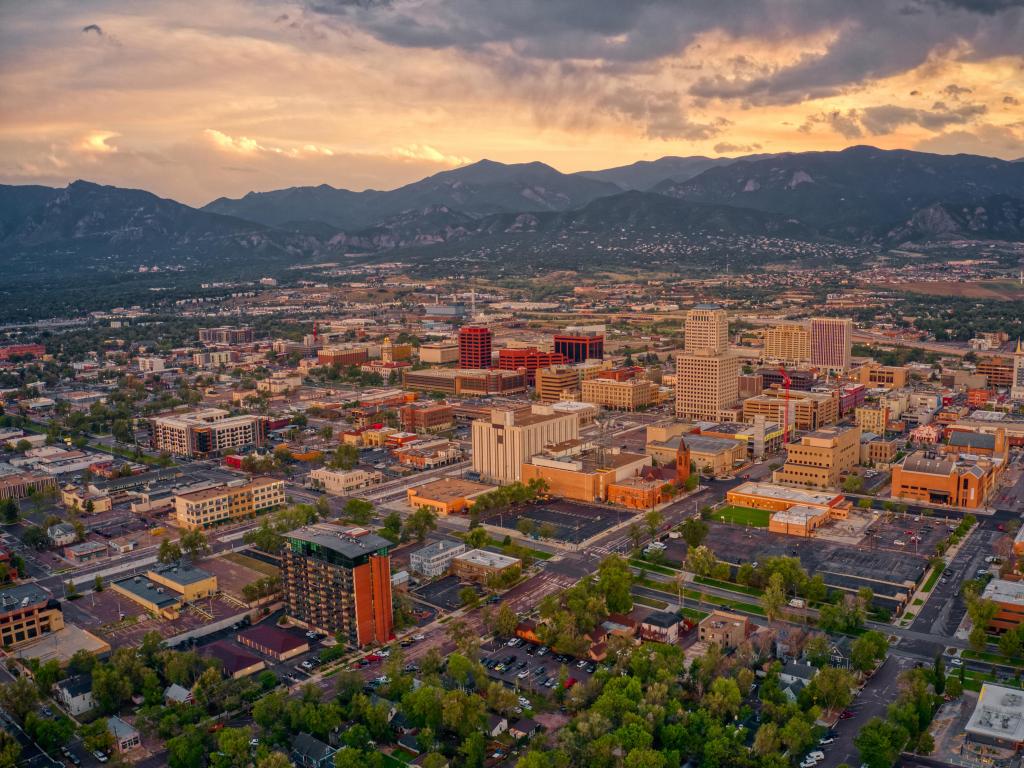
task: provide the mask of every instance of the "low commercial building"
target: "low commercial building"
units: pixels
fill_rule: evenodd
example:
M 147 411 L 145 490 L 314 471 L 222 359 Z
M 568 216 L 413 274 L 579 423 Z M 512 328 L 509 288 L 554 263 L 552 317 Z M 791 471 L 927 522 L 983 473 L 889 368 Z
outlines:
M 412 403 L 399 409 L 398 414 L 403 431 L 417 433 L 430 433 L 441 432 L 450 429 L 454 426 L 454 407 L 447 403 Z
M 452 396 L 474 396 L 501 395 L 525 392 L 527 388 L 525 370 L 503 371 L 484 368 L 458 368 L 454 369 L 440 368 L 415 371 L 405 367 L 402 372 L 402 388 L 415 391 L 436 392 Z
M 68 509 L 91 514 L 98 514 L 110 511 L 114 502 L 108 493 L 94 491 L 68 484 L 61 489 L 61 503 Z
M 773 513 L 769 520 L 769 531 L 805 537 L 809 536 L 819 527 L 829 521 L 847 519 L 852 505 L 843 494 L 795 488 L 767 483 L 748 482 L 726 492 L 728 503 L 738 506 L 769 511 Z
M 225 675 L 233 679 L 239 679 L 256 673 L 266 668 L 264 660 L 226 640 L 220 640 L 202 648 L 202 655 L 215 659 L 220 663 Z
M 996 485 L 999 464 L 989 459 L 971 460 L 947 455 L 941 457 L 934 453 L 925 451 L 918 451 L 909 455 L 893 467 L 891 479 L 891 495 L 898 498 L 929 503 L 957 506 L 969 509 L 977 509 L 984 506 Z
M 33 584 L 22 584 L 0 591 L 0 645 L 6 648 L 16 648 L 41 637 L 60 630 L 64 627 L 64 619 L 59 602 L 48 592 Z
M 864 433 L 861 438 L 861 455 L 860 460 L 861 464 L 884 468 L 888 468 L 895 458 L 899 450 L 900 443 L 896 440 L 886 440 L 872 433 Z
M 535 387 L 538 398 L 542 403 L 553 403 L 563 400 L 577 397 L 580 389 L 580 372 L 577 367 L 568 365 L 556 366 L 538 369 L 535 373 Z
M 216 594 L 218 587 L 216 576 L 188 564 L 178 564 L 148 571 L 145 575 L 135 575 L 112 582 L 111 586 L 113 590 L 133 601 L 155 616 L 171 620 L 178 618 L 184 605 Z
M 681 443 L 685 443 L 697 472 L 704 473 L 709 471 L 716 477 L 728 476 L 737 465 L 743 464 L 747 457 L 747 445 L 746 441 L 690 433 L 684 436 L 672 437 L 665 441 L 657 441 L 647 444 L 646 449 L 648 454 L 664 465 L 675 459 Z
M 873 432 L 877 434 L 885 434 L 888 423 L 888 409 L 883 406 L 862 406 L 855 409 L 854 422 L 864 431 Z
M 64 547 L 64 557 L 72 562 L 80 564 L 90 562 L 98 559 L 102 559 L 108 557 L 108 548 L 105 543 L 94 541 L 88 541 Z
M 754 632 L 754 626 L 746 616 L 715 610 L 699 623 L 698 636 L 699 642 L 714 643 L 724 650 L 736 647 Z
M 474 549 L 456 556 L 452 561 L 451 566 L 453 574 L 464 580 L 485 583 L 492 577 L 500 577 L 516 569 L 521 569 L 522 563 L 520 559 L 484 550 Z
M 445 539 L 430 544 L 410 554 L 409 564 L 412 572 L 430 579 L 444 575 L 448 570 L 454 558 L 466 552 L 466 545 L 462 542 Z
M 292 633 L 271 624 L 263 624 L 254 626 L 239 633 L 236 638 L 237 642 L 277 661 L 283 661 L 302 654 L 309 650 L 309 645 L 306 640 Z
M 867 363 L 857 370 L 860 383 L 869 388 L 899 389 L 907 386 L 909 379 L 909 368 L 902 366 L 885 366 L 875 363 Z
M 803 437 L 799 443 L 789 445 L 787 449 L 787 459 L 782 468 L 773 472 L 773 482 L 790 485 L 821 488 L 838 487 L 842 474 L 854 469 L 860 459 L 860 439 L 861 431 L 859 427 L 832 427 L 822 429 Z
M 762 458 L 781 449 L 783 442 L 783 431 L 781 423 L 768 421 L 764 416 L 755 416 L 753 422 L 749 424 L 738 422 L 724 422 L 708 425 L 701 425 L 700 434 L 705 437 L 735 440 L 744 444 L 746 448 L 746 457 L 751 458 Z
M 666 481 L 658 478 L 645 478 L 641 476 L 632 476 L 609 484 L 607 488 L 607 503 L 638 511 L 650 510 L 657 505 L 667 500 L 663 491 Z
M 974 709 L 964 728 L 967 738 L 972 742 L 1001 748 L 1018 753 L 1024 746 L 1024 694 L 1019 688 L 1000 685 L 993 683 L 983 683 Z
M 463 454 L 461 446 L 458 442 L 445 440 L 419 441 L 394 451 L 394 456 L 401 465 L 421 470 L 427 470 L 455 463 L 462 460 Z
M 175 496 L 175 516 L 178 526 L 189 529 L 207 528 L 227 522 L 253 517 L 258 514 L 275 508 L 285 503 L 284 481 L 262 476 L 240 486 L 222 486 Z
M 440 516 L 445 516 L 465 512 L 472 504 L 476 497 L 495 489 L 495 486 L 478 483 L 457 478 L 443 478 L 407 490 L 407 499 L 410 506 L 415 509 L 423 506 L 431 508 Z
M 320 468 L 310 472 L 308 477 L 310 486 L 323 490 L 330 495 L 350 495 L 354 492 L 380 484 L 383 480 L 383 475 L 380 471 L 358 468 L 350 470 L 337 470 L 325 468 Z
M 982 595 L 984 599 L 991 600 L 999 609 L 986 628 L 990 632 L 1004 632 L 1017 627 L 1024 623 L 1024 583 L 997 578 L 989 582 L 984 589 Z
M 569 441 L 548 446 L 546 450 L 533 456 L 521 465 L 520 475 L 522 482 L 527 483 L 532 480 L 544 480 L 551 495 L 586 502 L 605 501 L 608 497 L 609 486 L 636 475 L 644 468 L 652 465 L 651 456 L 625 452 L 617 448 L 597 448 L 592 444 L 578 440 Z
M 25 472 L 6 475 L 0 478 L 0 500 L 25 498 L 32 493 L 57 489 L 57 483 L 54 476 L 32 472 Z

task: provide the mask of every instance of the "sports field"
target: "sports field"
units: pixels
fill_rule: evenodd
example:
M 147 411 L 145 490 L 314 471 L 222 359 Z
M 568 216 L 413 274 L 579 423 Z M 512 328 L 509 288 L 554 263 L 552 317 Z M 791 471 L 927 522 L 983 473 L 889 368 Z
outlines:
M 712 519 L 732 524 L 759 527 L 768 527 L 771 514 L 769 511 L 731 505 L 727 505 L 717 510 L 711 515 Z

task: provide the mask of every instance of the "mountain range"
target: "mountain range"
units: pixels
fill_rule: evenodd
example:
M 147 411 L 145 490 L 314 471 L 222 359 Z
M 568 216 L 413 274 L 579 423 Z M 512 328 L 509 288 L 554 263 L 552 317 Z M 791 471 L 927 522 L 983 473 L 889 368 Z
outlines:
M 543 163 L 504 164 L 487 160 L 437 174 L 391 191 L 352 191 L 323 185 L 250 193 L 238 199 L 220 198 L 198 209 L 145 192 L 77 181 L 64 188 L 0 186 L 0 264 L 13 285 L 49 278 L 57 267 L 67 276 L 109 277 L 154 266 L 202 275 L 244 276 L 258 270 L 280 270 L 298 262 L 413 248 L 417 259 L 433 259 L 429 249 L 444 243 L 446 253 L 528 236 L 534 249 L 570 242 L 598 262 L 609 247 L 642 249 L 643 242 L 660 238 L 661 257 L 685 260 L 685 238 L 700 236 L 728 244 L 730 238 L 760 237 L 872 247 L 957 239 L 1024 241 L 1024 163 L 970 155 L 945 155 L 857 146 L 840 151 L 754 155 L 741 158 L 668 157 L 605 170 L 564 174 Z

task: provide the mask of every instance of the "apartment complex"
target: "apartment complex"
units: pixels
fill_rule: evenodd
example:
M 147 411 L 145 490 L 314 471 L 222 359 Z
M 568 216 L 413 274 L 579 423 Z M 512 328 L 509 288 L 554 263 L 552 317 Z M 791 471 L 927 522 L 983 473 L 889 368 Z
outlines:
M 811 365 L 833 371 L 846 371 L 851 367 L 853 324 L 850 318 L 813 318 L 810 322 Z
M 689 419 L 719 420 L 726 410 L 735 406 L 739 399 L 738 383 L 740 370 L 740 359 L 728 351 L 728 319 L 725 310 L 713 305 L 699 305 L 687 313 L 684 352 L 676 357 L 676 398 L 675 409 L 677 417 Z
M 598 377 L 582 382 L 581 401 L 603 406 L 609 409 L 631 411 L 654 404 L 658 394 L 658 387 L 655 383 L 645 379 L 635 379 L 617 380 Z
M 581 326 L 579 327 L 567 327 L 563 333 L 555 334 L 553 338 L 553 349 L 554 353 L 563 355 L 566 360 L 573 363 L 582 363 L 589 359 L 603 359 L 604 345 L 604 326 Z
M 461 579 L 485 584 L 491 577 L 500 577 L 515 569 L 521 568 L 522 560 L 499 553 L 479 549 L 475 549 L 460 554 L 454 557 L 451 562 L 451 567 L 453 574 Z
M 492 364 L 492 345 L 493 333 L 488 327 L 466 326 L 460 329 L 458 338 L 459 354 L 459 367 L 465 369 L 489 369 Z
M 553 403 L 562 400 L 564 396 L 575 396 L 579 394 L 580 378 L 580 373 L 577 368 L 567 365 L 560 365 L 552 367 L 538 369 L 535 374 L 535 387 L 538 398 L 542 403 Z
M 33 584 L 24 584 L 11 587 L 0 592 L 0 644 L 6 648 L 14 648 L 44 635 L 61 630 L 64 626 L 63 615 L 58 601 L 43 589 Z
M 787 448 L 787 459 L 783 467 L 773 472 L 773 482 L 787 485 L 826 488 L 839 486 L 841 474 L 851 470 L 859 463 L 861 429 L 857 427 L 828 427 L 804 436 L 799 443 L 790 444 Z
M 886 431 L 888 420 L 888 409 L 883 405 L 875 405 L 871 406 L 863 406 L 855 408 L 855 422 L 864 432 L 873 432 L 880 435 L 884 435 Z
M 282 560 L 282 578 L 288 615 L 304 624 L 340 637 L 353 646 L 387 643 L 393 636 L 393 617 L 389 550 L 391 542 L 364 529 L 327 524 L 319 524 L 288 532 Z
M 763 357 L 767 361 L 781 363 L 789 365 L 798 365 L 810 362 L 811 352 L 810 332 L 806 325 L 801 323 L 787 323 L 768 328 L 765 332 Z
M 747 617 L 719 610 L 715 610 L 700 622 L 698 632 L 699 641 L 716 644 L 723 649 L 734 648 L 744 641 L 754 631 L 754 627 Z
M 181 527 L 191 529 L 206 528 L 234 520 L 247 518 L 284 504 L 286 499 L 283 481 L 268 477 L 261 477 L 239 486 L 223 486 L 177 495 L 174 501 L 176 522 Z
M 474 420 L 471 433 L 473 470 L 486 482 L 511 483 L 521 479 L 521 466 L 533 456 L 542 452 L 547 445 L 576 440 L 579 435 L 579 422 L 576 414 L 556 414 L 550 407 L 534 406 L 529 413 L 510 410 L 492 410 L 489 418 Z
M 349 495 L 356 491 L 371 487 L 383 483 L 383 475 L 380 471 L 358 468 L 346 471 L 326 468 L 319 468 L 309 472 L 309 482 L 312 487 L 321 489 L 331 495 Z
M 444 575 L 448 570 L 454 558 L 466 552 L 466 545 L 460 541 L 444 539 L 423 547 L 411 553 L 409 557 L 410 570 L 414 573 L 429 578 L 434 578 Z
M 253 328 L 246 327 L 220 326 L 222 327 L 206 328 L 200 329 L 198 335 L 199 341 L 203 343 L 228 345 L 252 343 L 254 339 Z
M 155 417 L 150 420 L 152 448 L 165 451 L 173 455 L 189 457 L 204 457 L 217 454 L 223 451 L 245 446 L 262 446 L 266 440 L 266 421 L 263 417 L 252 415 L 231 416 L 227 410 L 210 408 L 179 414 Z
M 1003 357 L 981 357 L 976 364 L 976 374 L 985 376 L 989 387 L 1009 388 L 1013 386 L 1014 381 L 1016 354 L 1014 359 Z

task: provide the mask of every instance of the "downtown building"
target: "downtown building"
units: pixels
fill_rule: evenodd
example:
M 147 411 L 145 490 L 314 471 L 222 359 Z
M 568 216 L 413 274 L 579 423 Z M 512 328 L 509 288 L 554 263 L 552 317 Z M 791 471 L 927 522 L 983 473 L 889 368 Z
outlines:
M 204 328 L 199 330 L 198 337 L 200 342 L 210 344 L 231 345 L 252 343 L 254 339 L 253 328 L 246 327 L 220 326 L 222 327 Z
M 338 637 L 352 646 L 361 647 L 372 644 L 385 644 L 393 638 L 393 615 L 389 550 L 392 542 L 362 528 L 321 523 L 295 530 L 285 535 L 286 543 L 282 558 L 282 578 L 287 615 L 302 624 Z
M 459 330 L 458 341 L 459 352 L 458 365 L 460 369 L 489 369 L 492 365 L 492 350 L 493 334 L 489 328 L 477 326 L 464 326 Z
M 561 333 L 553 335 L 553 349 L 554 353 L 563 355 L 566 361 L 579 364 L 589 359 L 603 359 L 605 336 L 605 329 L 603 325 L 587 326 L 568 327 Z
M 724 309 L 713 305 L 699 305 L 687 312 L 684 352 L 676 357 L 676 414 L 678 418 L 717 421 L 738 403 L 739 396 L 740 359 L 728 349 L 728 318 Z
M 225 409 L 209 408 L 180 414 L 154 417 L 150 421 L 152 448 L 177 456 L 194 457 L 204 457 L 217 454 L 223 451 L 245 446 L 261 447 L 266 441 L 266 418 L 254 415 L 231 416 Z
M 185 529 L 203 529 L 226 523 L 249 518 L 283 505 L 286 500 L 284 481 L 269 477 L 259 477 L 239 486 L 222 486 L 176 495 L 174 501 L 176 526 Z
M 810 322 L 810 362 L 813 366 L 831 371 L 842 372 L 848 371 L 851 365 L 853 326 L 853 321 L 848 318 L 813 318 Z
M 534 406 L 529 412 L 493 409 L 489 418 L 474 420 L 471 429 L 473 471 L 479 474 L 483 481 L 506 484 L 518 481 L 522 478 L 522 465 L 551 445 L 579 439 L 579 417 L 574 414 L 559 414 L 550 407 Z

